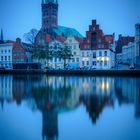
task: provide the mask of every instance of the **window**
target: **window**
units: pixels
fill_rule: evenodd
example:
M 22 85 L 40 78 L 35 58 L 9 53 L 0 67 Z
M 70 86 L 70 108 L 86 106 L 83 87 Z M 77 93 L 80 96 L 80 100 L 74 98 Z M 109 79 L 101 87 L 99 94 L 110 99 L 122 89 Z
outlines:
M 10 61 L 10 56 L 8 56 L 8 60 Z
M 99 51 L 99 55 L 101 58 L 102 54 L 102 51 Z
M 107 66 L 107 61 L 105 59 L 104 64 L 104 66 Z
M 82 52 L 82 57 L 84 57 L 84 52 Z
M 1 50 L 1 53 L 3 53 L 3 50 Z
M 54 58 L 54 62 L 56 63 L 57 62 L 57 58 Z
M 90 40 L 88 38 L 87 43 L 90 43 Z
M 69 43 L 72 43 L 72 40 L 70 38 Z
M 93 58 L 96 58 L 96 52 L 93 52 Z
M 76 49 L 76 46 L 73 46 L 73 49 Z
M 5 56 L 5 61 L 7 61 L 7 56 Z
M 96 32 L 93 32 L 92 35 L 92 41 L 93 45 L 96 45 L 97 36 Z
M 87 57 L 89 57 L 89 52 L 87 52 Z
M 87 61 L 87 65 L 89 65 L 89 61 Z
M 12 50 L 9 50 L 9 54 L 11 51 Z
M 96 66 L 96 61 L 93 61 L 93 66 Z
M 76 58 L 76 61 L 79 62 L 79 58 Z
M 85 62 L 83 60 L 82 63 L 83 67 L 85 64 Z
M 5 50 L 5 53 L 7 53 L 7 50 Z
M 74 55 L 76 55 L 76 52 L 74 52 Z
M 99 61 L 100 66 L 102 66 L 102 61 Z
M 105 51 L 104 54 L 104 56 L 107 56 L 107 51 Z
M 3 56 L 1 56 L 1 61 L 3 61 Z
M 75 59 L 73 57 L 72 60 L 73 64 L 75 61 Z

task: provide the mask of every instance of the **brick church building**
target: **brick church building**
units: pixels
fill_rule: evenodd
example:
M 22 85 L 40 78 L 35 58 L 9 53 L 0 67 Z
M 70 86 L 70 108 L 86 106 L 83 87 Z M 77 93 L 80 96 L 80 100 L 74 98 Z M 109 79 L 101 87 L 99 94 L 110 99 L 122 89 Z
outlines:
M 64 40 L 69 36 L 73 36 L 78 38 L 82 38 L 83 36 L 76 30 L 75 29 L 62 26 L 59 26 L 58 23 L 58 6 L 59 8 L 58 0 L 42 0 L 42 26 L 39 32 L 36 37 L 36 43 L 42 43 L 47 42 L 55 38 L 56 39 L 59 41 L 60 39 L 61 43 L 63 39 Z

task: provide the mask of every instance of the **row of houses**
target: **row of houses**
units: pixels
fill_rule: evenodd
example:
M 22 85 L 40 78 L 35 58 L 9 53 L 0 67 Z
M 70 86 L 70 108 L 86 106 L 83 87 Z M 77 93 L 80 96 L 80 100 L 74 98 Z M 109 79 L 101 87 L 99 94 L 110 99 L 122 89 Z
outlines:
M 70 59 L 66 60 L 66 65 L 71 68 L 76 69 L 76 68 L 97 69 L 108 69 L 115 68 L 117 63 L 122 63 L 131 65 L 132 63 L 137 64 L 139 64 L 140 48 L 140 26 L 138 23 L 136 26 L 136 33 L 135 37 L 128 36 L 126 37 L 119 35 L 119 37 L 117 41 L 115 41 L 115 34 L 106 35 L 100 27 L 96 20 L 92 20 L 92 22 L 87 32 L 86 33 L 86 37 L 82 38 L 83 37 L 78 37 L 71 35 L 67 37 L 61 36 L 57 36 L 53 39 L 51 35 L 46 35 L 44 40 L 38 40 L 38 43 L 43 44 L 47 43 L 49 48 L 56 51 L 57 53 L 58 48 L 66 46 L 69 47 L 72 53 L 73 57 Z M 8 41 L 4 42 L 3 39 L 3 34 L 1 34 L 0 49 L 0 67 L 8 68 L 12 68 L 12 64 L 15 63 L 24 63 L 37 62 L 41 62 L 42 66 L 44 67 L 48 67 L 56 69 L 64 68 L 64 62 L 65 61 L 60 58 L 56 57 L 54 57 L 50 60 L 37 60 L 37 61 L 32 59 L 32 45 L 25 43 L 22 42 L 20 38 L 17 38 L 16 41 Z
M 16 41 L 9 41 L 3 42 L 5 41 L 0 41 L 0 68 L 12 69 L 13 68 L 13 64 L 16 63 L 26 63 L 31 62 L 31 45 L 24 43 L 22 43 L 20 38 L 17 38 Z
M 135 36 L 125 36 L 119 35 L 119 37 L 116 43 L 116 61 L 117 63 L 121 63 L 129 65 L 133 65 L 140 66 L 140 24 L 136 24 L 135 27 Z
M 115 67 L 115 34 L 109 35 L 104 35 L 103 31 L 100 28 L 99 24 L 97 24 L 96 20 L 93 20 L 91 26 L 90 24 L 89 29 L 86 33 L 86 37 L 85 38 L 81 38 L 74 36 L 71 35 L 66 38 L 65 38 L 62 36 L 57 37 L 53 40 L 52 40 L 50 35 L 48 35 L 45 37 L 45 41 L 50 45 L 48 45 L 52 50 L 52 48 L 56 51 L 58 48 L 66 46 L 69 47 L 73 55 L 74 56 L 70 59 L 66 61 L 67 66 L 71 68 L 77 68 L 96 69 L 110 69 L 114 67 Z M 55 58 L 55 57 L 51 60 L 49 60 L 49 67 L 56 68 L 63 68 L 64 66 L 64 61 L 58 58 Z M 41 62 L 44 64 L 48 64 L 46 59 L 46 62 Z M 42 41 L 38 43 L 40 43 L 45 42 L 43 41 Z

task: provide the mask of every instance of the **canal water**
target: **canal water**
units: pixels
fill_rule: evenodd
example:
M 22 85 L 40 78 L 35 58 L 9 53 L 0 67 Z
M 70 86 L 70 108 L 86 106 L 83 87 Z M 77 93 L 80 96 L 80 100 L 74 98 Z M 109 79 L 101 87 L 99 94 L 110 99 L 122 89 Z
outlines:
M 114 77 L 92 77 L 85 76 L 81 77 L 73 76 L 58 76 L 32 75 L 28 76 L 22 75 L 0 75 L 0 140 L 140 140 L 140 78 Z

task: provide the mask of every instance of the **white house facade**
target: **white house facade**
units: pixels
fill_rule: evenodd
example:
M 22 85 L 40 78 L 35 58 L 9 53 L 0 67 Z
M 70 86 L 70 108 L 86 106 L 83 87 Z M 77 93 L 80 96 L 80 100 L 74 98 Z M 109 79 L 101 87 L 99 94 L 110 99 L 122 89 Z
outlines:
M 122 51 L 122 63 L 125 63 L 131 65 L 133 62 L 134 64 L 135 54 L 135 44 L 131 42 L 126 46 L 123 46 Z
M 11 69 L 12 67 L 12 52 L 13 44 L 9 43 L 3 43 L 1 44 L 0 45 L 0 68 L 2 68 Z
M 50 61 L 49 59 L 48 64 L 50 68 L 56 69 L 60 69 L 64 68 L 64 62 L 60 57 L 59 59 L 56 55 L 56 57 L 54 56 Z M 49 50 L 56 53 L 57 55 L 58 50 L 62 47 L 63 47 L 63 43 L 59 42 L 61 41 L 54 40 L 50 42 L 49 45 Z M 47 64 L 47 59 L 46 61 L 46 66 Z
M 71 59 L 67 60 L 67 62 L 66 62 L 68 66 L 68 67 L 73 68 L 79 68 L 80 66 L 80 57 L 81 59 L 80 54 L 80 43 L 74 38 L 76 37 L 71 36 L 70 35 L 64 43 L 64 45 L 65 45 L 70 48 L 71 51 L 73 56 Z

